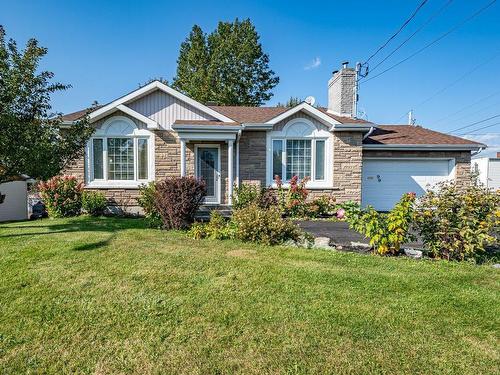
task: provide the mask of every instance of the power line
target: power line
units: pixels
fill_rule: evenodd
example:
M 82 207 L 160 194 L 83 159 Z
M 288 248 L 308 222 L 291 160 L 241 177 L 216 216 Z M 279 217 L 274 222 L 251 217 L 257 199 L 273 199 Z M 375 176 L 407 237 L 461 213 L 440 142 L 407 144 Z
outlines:
M 438 11 L 434 13 L 416 30 L 407 38 L 401 43 L 389 54 L 382 60 L 372 68 L 369 69 L 371 73 L 375 70 L 395 53 L 409 41 L 419 32 L 431 22 L 435 18 L 446 8 L 455 0 L 448 0 Z
M 432 123 L 430 123 L 430 125 L 434 125 L 439 123 L 467 110 L 473 107 L 478 104 L 483 102 L 499 94 L 500 94 L 500 91 L 497 91 L 480 99 L 452 113 L 447 115 Z M 493 104 L 479 110 L 471 113 L 460 118 L 455 120 L 455 121 L 459 121 L 464 118 L 483 111 L 490 108 L 495 105 L 497 105 L 497 103 L 493 103 Z
M 363 64 L 366 64 L 384 48 L 407 26 L 420 10 L 427 2 L 429 0 L 425 0 L 420 3 L 420 4 L 415 10 L 412 14 L 401 26 L 390 38 L 371 55 Z
M 460 127 L 449 132 L 446 133 L 448 134 L 453 133 L 460 130 L 476 125 L 490 120 L 495 118 L 500 117 L 500 114 L 498 114 L 482 120 Z
M 496 122 L 498 123 L 491 124 L 483 127 L 481 127 L 470 131 L 472 132 L 468 133 L 460 134 L 460 136 L 471 135 L 472 133 L 473 132 L 482 130 L 488 128 L 498 125 L 500 125 L 500 122 Z
M 476 17 L 485 10 L 494 4 L 498 0 L 492 0 L 487 4 L 455 26 L 418 50 L 410 55 L 404 59 L 384 70 L 378 74 L 369 78 L 367 78 L 360 82 L 365 83 L 378 77 L 393 69 L 417 55 L 438 42 L 471 20 Z
M 476 71 L 483 66 L 490 62 L 496 58 L 500 55 L 500 51 L 498 51 L 491 57 L 477 65 L 473 68 L 462 75 L 457 79 L 436 92 L 412 108 L 418 108 L 427 103 L 434 98 L 447 90 L 455 85 L 462 80 Z M 399 117 L 398 121 L 407 115 L 408 112 Z

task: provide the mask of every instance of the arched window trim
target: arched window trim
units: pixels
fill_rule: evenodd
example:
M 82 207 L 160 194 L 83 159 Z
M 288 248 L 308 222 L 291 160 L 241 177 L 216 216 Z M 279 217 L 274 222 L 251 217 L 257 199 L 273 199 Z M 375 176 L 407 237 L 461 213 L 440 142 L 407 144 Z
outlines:
M 105 188 L 121 187 L 126 188 L 136 188 L 141 184 L 154 180 L 154 134 L 145 127 L 138 127 L 136 123 L 128 117 L 119 115 L 108 118 L 96 131 L 88 142 L 86 150 L 86 183 L 88 187 Z M 120 129 L 119 122 L 126 125 Z
M 306 186 L 310 188 L 332 188 L 333 162 L 333 136 L 331 132 L 322 128 L 306 118 L 296 118 L 289 121 L 279 130 L 274 130 L 268 133 L 267 138 L 266 172 L 267 180 L 267 184 L 275 187 L 274 174 L 280 163 L 279 156 L 281 149 L 281 175 L 286 187 L 291 176 L 298 173 L 292 173 L 295 171 L 307 171 L 308 164 L 310 169 L 307 175 L 312 179 Z M 293 148 L 296 144 L 299 148 L 304 146 L 304 150 L 296 151 Z M 293 165 L 293 160 L 299 160 L 300 167 Z M 298 154 L 307 154 L 309 152 L 309 156 L 298 156 Z M 319 159 L 321 152 L 323 153 L 323 158 Z M 299 123 L 305 125 L 300 127 Z M 290 156 L 289 153 L 296 153 Z

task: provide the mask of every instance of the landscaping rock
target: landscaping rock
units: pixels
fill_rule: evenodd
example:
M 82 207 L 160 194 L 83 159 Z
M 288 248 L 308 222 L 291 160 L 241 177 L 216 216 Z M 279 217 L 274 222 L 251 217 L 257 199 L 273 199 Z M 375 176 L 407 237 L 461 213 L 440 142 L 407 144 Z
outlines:
M 404 254 L 409 257 L 416 259 L 421 259 L 422 257 L 422 251 L 411 248 L 405 248 L 404 250 Z
M 313 247 L 315 248 L 324 249 L 328 249 L 330 250 L 335 249 L 334 247 L 330 246 L 331 239 L 327 237 L 317 237 L 314 239 L 314 243 Z
M 500 269 L 500 264 L 496 263 L 498 264 L 493 264 L 492 267 L 496 269 Z

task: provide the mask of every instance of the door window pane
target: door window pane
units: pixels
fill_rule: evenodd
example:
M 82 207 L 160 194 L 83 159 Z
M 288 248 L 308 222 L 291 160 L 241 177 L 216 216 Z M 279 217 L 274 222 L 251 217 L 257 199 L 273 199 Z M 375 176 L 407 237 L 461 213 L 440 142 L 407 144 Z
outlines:
M 287 180 L 291 179 L 292 177 L 296 175 L 301 179 L 307 176 L 311 176 L 311 140 L 287 140 L 286 145 L 287 149 L 286 150 L 287 157 L 286 170 L 286 176 Z
M 315 152 L 315 179 L 318 180 L 323 180 L 324 178 L 325 154 L 325 141 L 323 140 L 317 140 L 315 144 L 316 147 Z
M 138 155 L 138 179 L 147 179 L 148 177 L 148 156 L 147 139 L 138 139 L 138 147 L 137 145 L 138 151 L 137 149 Z
M 198 148 L 198 177 L 204 180 L 206 184 L 207 193 L 207 197 L 216 197 L 216 175 L 218 168 L 218 148 Z
M 283 145 L 283 141 L 281 140 L 274 140 L 273 143 L 273 173 L 272 178 L 274 179 L 277 175 L 281 178 L 283 177 L 282 174 L 282 159 Z
M 108 156 L 108 180 L 134 180 L 134 163 L 133 140 L 130 138 L 107 138 Z
M 93 147 L 92 151 L 93 157 L 93 178 L 96 179 L 103 179 L 103 140 L 101 139 L 93 139 L 92 143 Z

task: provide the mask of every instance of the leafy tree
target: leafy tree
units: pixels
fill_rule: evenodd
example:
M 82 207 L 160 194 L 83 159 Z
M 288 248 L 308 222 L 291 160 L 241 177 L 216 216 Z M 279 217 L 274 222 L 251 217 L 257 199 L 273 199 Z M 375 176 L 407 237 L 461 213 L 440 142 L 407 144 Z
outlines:
M 258 106 L 269 100 L 273 95 L 271 91 L 278 83 L 279 79 L 269 67 L 269 56 L 263 52 L 259 36 L 254 26 L 249 19 L 242 21 L 237 19 L 233 22 L 219 22 L 217 29 L 207 37 L 199 26 L 195 25 L 187 39 L 181 46 L 176 77 L 173 86 L 188 95 L 201 102 L 213 101 L 221 105 L 239 105 Z
M 0 25 L 0 181 L 7 181 L 21 174 L 27 174 L 33 178 L 45 180 L 57 174 L 70 163 L 82 155 L 85 145 L 93 130 L 86 117 L 67 129 L 61 128 L 62 122 L 60 116 L 51 113 L 50 96 L 56 92 L 65 90 L 71 86 L 52 82 L 54 74 L 48 71 L 39 71 L 39 65 L 42 58 L 47 53 L 47 49 L 39 46 L 38 41 L 31 38 L 27 43 L 24 51 L 19 51 L 16 42 L 12 39 L 6 41 L 4 28 Z
M 290 108 L 302 103 L 304 101 L 298 97 L 295 97 L 291 96 L 284 104 L 280 102 L 278 102 L 277 107 L 288 107 Z

